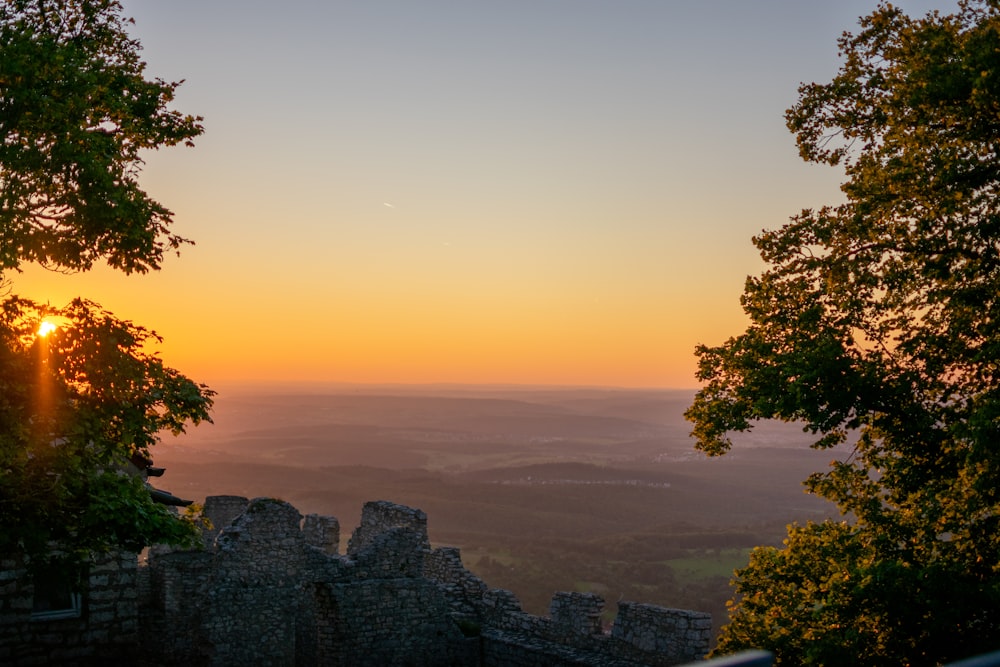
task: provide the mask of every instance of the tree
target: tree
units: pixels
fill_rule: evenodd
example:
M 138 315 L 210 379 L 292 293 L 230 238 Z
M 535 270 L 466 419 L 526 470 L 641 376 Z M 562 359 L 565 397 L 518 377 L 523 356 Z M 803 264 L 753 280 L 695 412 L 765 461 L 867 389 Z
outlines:
M 96 304 L 79 299 L 57 310 L 14 297 L 3 302 L 0 354 L 0 377 L 3 393 L 0 403 L 0 511 L 0 554 L 19 550 L 33 557 L 49 554 L 55 542 L 64 554 L 78 560 L 91 552 L 121 547 L 137 550 L 156 542 L 184 543 L 194 536 L 191 523 L 181 521 L 164 506 L 154 503 L 141 477 L 127 472 L 125 463 L 136 454 L 146 457 L 162 429 L 179 433 L 188 421 L 206 420 L 210 398 L 204 389 L 165 365 L 142 348 L 156 335 L 103 311 Z M 43 337 L 36 332 L 40 318 L 59 316 L 63 324 Z
M 168 107 L 179 84 L 145 79 L 139 43 L 127 37 L 119 3 L 109 0 L 11 0 L 0 6 L 0 131 L 5 139 L 0 146 L 0 270 L 17 269 L 22 262 L 33 261 L 55 269 L 89 269 L 98 258 L 127 273 L 159 268 L 165 251 L 179 248 L 186 240 L 168 231 L 172 213 L 146 195 L 137 184 L 141 151 L 190 142 L 203 131 L 199 118 L 183 115 Z
M 142 151 L 190 142 L 203 131 L 199 118 L 183 115 L 169 107 L 178 84 L 145 79 L 139 43 L 127 35 L 119 3 L 111 0 L 7 0 L 0 9 L 0 272 L 17 272 L 23 262 L 34 262 L 58 271 L 87 270 L 100 260 L 126 273 L 159 269 L 165 253 L 188 242 L 169 231 L 172 213 L 147 195 L 138 185 Z M 195 527 L 153 501 L 141 478 L 126 471 L 130 458 L 147 458 L 161 431 L 182 432 L 186 425 L 208 419 L 214 392 L 166 366 L 144 346 L 159 340 L 155 333 L 118 318 L 83 298 L 57 309 L 9 295 L 0 305 L 0 553 L 19 553 L 36 562 L 47 559 L 54 543 L 73 560 L 114 547 L 136 548 L 155 542 L 183 543 L 195 537 Z M 61 324 L 45 337 L 38 333 L 41 320 L 55 317 Z
M 749 430 L 756 420 L 777 419 L 802 423 L 820 449 L 853 442 L 852 455 L 807 480 L 807 489 L 837 503 L 850 522 L 791 527 L 784 549 L 759 549 L 735 580 L 738 597 L 720 640 L 720 651 L 750 646 L 776 649 L 780 664 L 841 664 L 849 654 L 862 664 L 931 664 L 1000 646 L 1000 500 L 1000 2 L 963 0 L 955 14 L 913 18 L 884 3 L 839 41 L 842 66 L 831 83 L 801 85 L 799 100 L 785 115 L 804 160 L 844 167 L 844 203 L 803 211 L 780 228 L 753 238 L 769 268 L 747 280 L 741 302 L 750 320 L 746 331 L 717 347 L 698 346 L 699 379 L 705 383 L 686 413 L 700 448 L 713 456 L 731 448 L 730 432 Z

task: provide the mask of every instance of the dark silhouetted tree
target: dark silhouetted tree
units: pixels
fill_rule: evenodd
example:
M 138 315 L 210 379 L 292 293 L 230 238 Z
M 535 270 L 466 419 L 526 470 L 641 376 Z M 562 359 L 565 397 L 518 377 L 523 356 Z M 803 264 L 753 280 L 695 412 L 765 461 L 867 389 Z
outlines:
M 190 142 L 203 131 L 199 119 L 169 109 L 177 84 L 145 79 L 139 43 L 129 37 L 119 3 L 107 0 L 10 0 L 0 6 L 0 271 L 9 274 L 29 262 L 64 271 L 87 270 L 100 260 L 126 273 L 159 269 L 165 252 L 178 249 L 186 240 L 168 231 L 172 214 L 138 187 L 141 151 Z M 154 503 L 140 478 L 125 471 L 131 457 L 147 457 L 162 430 L 180 433 L 186 424 L 208 419 L 213 392 L 165 366 L 144 344 L 157 340 L 156 334 L 110 315 L 94 303 L 79 298 L 63 308 L 51 308 L 9 295 L 0 305 L 0 553 L 19 552 L 36 561 L 49 553 L 53 542 L 74 558 L 118 546 L 134 548 L 154 542 L 186 542 L 196 535 L 193 525 Z M 46 336 L 37 335 L 40 322 L 46 317 L 56 318 L 60 326 Z
M 741 304 L 751 320 L 745 332 L 717 347 L 699 346 L 699 378 L 705 383 L 687 412 L 701 450 L 720 455 L 731 447 L 728 432 L 749 430 L 757 419 L 800 421 L 822 448 L 855 441 L 851 455 L 807 480 L 808 489 L 837 503 L 849 520 L 791 528 L 784 549 L 758 549 L 734 582 L 738 595 L 720 640 L 720 652 L 750 647 L 775 649 L 781 664 L 929 665 L 1000 646 L 1000 404 L 1000 3 L 963 1 L 955 14 L 913 18 L 884 3 L 840 40 L 841 69 L 830 83 L 805 85 L 786 118 L 804 159 L 845 168 L 844 203 L 801 212 L 780 229 L 764 232 L 753 240 L 769 268 L 747 280 Z

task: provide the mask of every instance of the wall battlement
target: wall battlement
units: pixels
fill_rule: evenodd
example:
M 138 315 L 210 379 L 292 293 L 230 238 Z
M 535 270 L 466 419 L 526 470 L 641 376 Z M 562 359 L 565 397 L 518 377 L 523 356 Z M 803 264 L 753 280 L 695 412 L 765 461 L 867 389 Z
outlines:
M 339 554 L 340 528 L 336 518 L 318 515 L 302 516 L 291 504 L 269 498 L 208 497 L 204 512 L 214 526 L 205 532 L 204 549 L 183 551 L 159 547 L 150 550 L 147 562 L 120 580 L 132 588 L 124 619 L 116 614 L 115 622 L 138 630 L 124 638 L 132 650 L 123 652 L 121 635 L 116 652 L 135 665 L 350 665 L 354 664 L 492 666 L 669 666 L 700 659 L 708 652 L 712 621 L 708 614 L 619 601 L 618 617 L 608 634 L 599 623 L 605 601 L 590 593 L 556 593 L 547 618 L 526 614 L 512 592 L 491 588 L 463 566 L 458 548 L 430 548 L 425 512 L 383 501 L 367 503 L 345 553 Z M 18 658 L 31 655 L 41 660 L 44 650 L 13 647 L 0 655 L 10 664 L 45 664 Z M 11 619 L 8 600 L 0 596 L 0 619 Z M 95 647 L 78 655 L 107 656 L 109 651 Z M 11 627 L 0 624 L 0 637 L 13 637 Z M 91 619 L 86 615 L 75 622 L 86 625 Z

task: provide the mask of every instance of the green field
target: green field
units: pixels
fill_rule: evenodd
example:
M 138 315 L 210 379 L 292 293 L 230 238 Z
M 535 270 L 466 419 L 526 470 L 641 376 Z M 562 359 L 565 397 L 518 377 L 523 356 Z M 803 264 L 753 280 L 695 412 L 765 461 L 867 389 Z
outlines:
M 710 549 L 696 552 L 688 557 L 669 559 L 663 562 L 682 578 L 691 580 L 715 577 L 732 577 L 735 569 L 745 567 L 748 563 L 750 548 L 724 549 L 716 550 Z

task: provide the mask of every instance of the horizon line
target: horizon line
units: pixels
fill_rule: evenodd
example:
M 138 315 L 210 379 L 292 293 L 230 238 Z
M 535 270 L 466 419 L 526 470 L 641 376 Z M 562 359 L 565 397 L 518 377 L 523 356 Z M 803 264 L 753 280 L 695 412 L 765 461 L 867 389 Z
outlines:
M 627 385 L 490 382 L 366 382 L 323 380 L 232 380 L 210 385 L 215 391 L 238 391 L 269 389 L 294 390 L 322 390 L 326 389 L 373 390 L 398 389 L 407 390 L 444 390 L 457 391 L 461 390 L 516 391 L 611 391 L 634 392 L 697 392 L 699 387 L 669 386 L 625 386 Z

